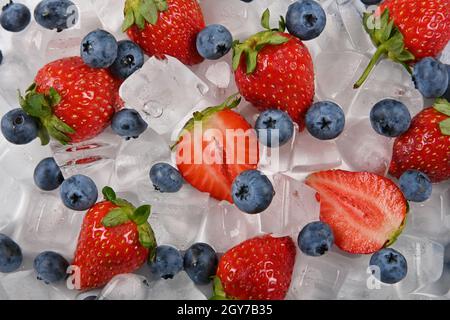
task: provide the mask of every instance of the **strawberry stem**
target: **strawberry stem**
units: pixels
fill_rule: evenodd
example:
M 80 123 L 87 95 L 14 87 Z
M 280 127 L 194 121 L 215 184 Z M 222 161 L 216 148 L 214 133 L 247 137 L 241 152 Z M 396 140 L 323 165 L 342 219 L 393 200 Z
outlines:
M 354 85 L 354 89 L 356 89 L 360 87 L 367 79 L 373 69 L 378 62 L 382 57 L 383 55 L 387 53 L 387 49 L 383 46 L 380 46 L 375 53 L 371 59 L 368 65 L 361 76 Z

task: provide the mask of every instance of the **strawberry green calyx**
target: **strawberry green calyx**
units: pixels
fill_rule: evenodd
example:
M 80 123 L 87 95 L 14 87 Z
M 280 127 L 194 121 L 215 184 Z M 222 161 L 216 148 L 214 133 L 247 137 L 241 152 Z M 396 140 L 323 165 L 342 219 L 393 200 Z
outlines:
M 269 45 L 281 45 L 291 40 L 287 37 L 282 35 L 285 30 L 285 22 L 283 17 L 280 17 L 279 28 L 277 29 L 271 29 L 269 24 L 270 16 L 270 11 L 266 9 L 261 19 L 261 24 L 265 31 L 262 31 L 252 36 L 242 43 L 237 40 L 233 42 L 233 55 L 232 62 L 234 71 L 238 69 L 242 56 L 244 55 L 246 59 L 246 67 L 247 65 L 246 73 L 249 74 L 253 73 L 256 68 L 258 53 L 265 47 Z
M 118 207 L 113 209 L 102 219 L 102 224 L 106 227 L 110 228 L 130 222 L 136 224 L 139 235 L 139 240 L 142 246 L 151 250 L 149 259 L 153 260 L 155 254 L 155 250 L 157 245 L 155 235 L 150 225 L 147 221 L 151 213 L 151 205 L 145 205 L 135 208 L 132 204 L 125 200 L 117 197 L 113 189 L 107 186 L 103 188 L 102 192 L 105 199 Z
M 208 300 L 233 300 L 229 298 L 228 298 L 225 292 L 221 281 L 219 277 L 217 276 L 215 276 L 213 280 L 213 296 Z
M 365 29 L 371 38 L 373 44 L 377 47 L 376 51 L 364 72 L 358 81 L 355 83 L 354 88 L 359 88 L 365 81 L 368 77 L 370 73 L 377 63 L 382 57 L 386 56 L 390 59 L 403 65 L 409 73 L 413 73 L 407 63 L 415 60 L 415 56 L 405 48 L 404 38 L 402 34 L 395 25 L 393 20 L 390 20 L 389 10 L 386 8 L 380 17 L 378 11 L 372 14 L 368 13 L 364 13 L 363 24 Z
M 51 136 L 52 137 L 64 145 L 68 144 L 71 140 L 67 134 L 72 134 L 76 131 L 53 114 L 53 107 L 57 105 L 61 102 L 61 97 L 57 91 L 53 88 L 50 88 L 47 94 L 38 93 L 36 90 L 36 84 L 33 84 L 27 89 L 24 97 L 18 91 L 19 103 L 23 110 L 29 115 L 37 119 L 39 124 L 39 130 L 38 134 L 42 145 L 48 145 Z
M 392 245 L 396 242 L 398 238 L 402 233 L 406 225 L 408 214 L 410 210 L 410 207 L 408 201 L 404 200 L 406 201 L 407 210 L 406 208 L 406 213 L 405 217 L 400 226 L 395 232 L 393 232 L 384 246 L 384 247 L 388 247 Z
M 201 111 L 194 112 L 192 118 L 186 123 L 178 137 L 177 142 L 171 147 L 172 151 L 178 144 L 182 140 L 183 134 L 187 131 L 192 131 L 194 127 L 196 122 L 201 122 L 213 115 L 221 111 L 226 110 L 231 110 L 235 108 L 239 105 L 241 101 L 241 97 L 236 93 L 226 99 L 221 105 L 209 107 Z
M 167 0 L 127 0 L 125 4 L 124 13 L 125 18 L 122 27 L 122 31 L 124 32 L 134 25 L 135 25 L 142 30 L 145 26 L 145 21 L 153 25 L 157 24 L 159 13 L 167 10 L 168 8 Z
M 443 114 L 450 117 L 450 102 L 445 99 L 441 98 L 437 99 L 434 104 L 434 109 Z M 450 136 L 450 118 L 448 118 L 439 123 L 439 126 L 442 134 L 445 135 Z

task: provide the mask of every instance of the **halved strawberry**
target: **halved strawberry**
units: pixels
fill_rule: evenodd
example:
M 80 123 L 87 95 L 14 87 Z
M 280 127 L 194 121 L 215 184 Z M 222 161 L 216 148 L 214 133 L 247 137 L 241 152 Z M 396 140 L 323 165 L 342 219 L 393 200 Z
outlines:
M 350 253 L 361 254 L 367 254 L 375 252 L 382 248 L 392 244 L 402 231 L 405 223 L 408 209 L 408 204 L 400 189 L 389 179 L 372 173 L 364 172 L 351 172 L 340 170 L 331 170 L 314 173 L 307 177 L 306 184 L 318 191 L 321 206 L 320 213 L 320 220 L 330 225 L 334 233 L 336 245 L 341 249 Z
M 226 200 L 232 203 L 231 186 L 233 181 L 244 170 L 256 169 L 259 159 L 257 138 L 256 133 L 249 123 L 239 114 L 231 110 L 239 104 L 241 100 L 233 96 L 219 106 L 211 107 L 199 112 L 194 113 L 193 118 L 185 125 L 177 144 L 176 164 L 184 179 L 200 191 L 209 193 L 213 197 L 219 200 Z

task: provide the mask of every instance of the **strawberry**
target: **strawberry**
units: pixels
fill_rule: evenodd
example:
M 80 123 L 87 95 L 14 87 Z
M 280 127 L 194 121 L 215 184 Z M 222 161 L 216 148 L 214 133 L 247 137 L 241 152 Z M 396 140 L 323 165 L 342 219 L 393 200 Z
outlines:
M 205 26 L 203 15 L 200 6 L 196 0 L 127 0 L 125 4 L 125 19 L 122 28 L 134 42 L 138 44 L 147 55 L 152 56 L 162 56 L 166 54 L 176 58 L 186 65 L 192 65 L 197 64 L 203 61 L 196 48 L 196 38 L 198 34 Z
M 299 124 L 301 131 L 304 127 L 304 117 L 313 100 L 315 91 L 314 82 L 314 72 L 312 59 L 308 50 L 301 40 L 284 32 L 284 20 L 280 21 L 280 30 L 271 30 L 269 26 L 270 13 L 267 9 L 263 14 L 262 26 L 267 29 L 252 36 L 242 43 L 235 41 L 233 45 L 233 67 L 235 71 L 235 80 L 240 93 L 249 102 L 262 111 L 272 108 L 277 108 L 288 112 L 292 119 Z
M 94 69 L 84 64 L 80 57 L 71 57 L 54 61 L 46 65 L 38 71 L 33 85 L 28 88 L 24 97 L 20 96 L 20 103 L 25 112 L 39 120 L 40 127 L 39 136 L 43 145 L 48 144 L 50 136 L 64 144 L 80 142 L 93 138 L 102 132 L 110 123 L 116 109 L 122 105 L 118 93 L 121 82 L 111 76 L 109 72 L 103 69 Z
M 364 73 L 356 83 L 355 88 L 360 87 L 364 82 L 379 59 L 385 55 L 389 58 L 404 65 L 411 74 L 410 67 L 406 64 L 418 61 L 425 57 L 437 57 L 447 44 L 450 39 L 450 2 L 446 0 L 385 0 L 373 14 L 366 13 L 364 17 L 364 26 L 371 38 L 377 50 Z
M 317 191 L 320 202 L 320 220 L 330 225 L 334 235 L 336 245 L 341 249 L 350 253 L 359 254 L 370 254 L 392 244 L 400 234 L 404 226 L 408 209 L 408 204 L 400 189 L 389 179 L 372 173 L 364 172 L 351 172 L 340 170 L 332 170 L 310 174 L 306 180 L 306 184 Z
M 150 214 L 150 206 L 144 205 L 136 209 L 128 202 L 117 197 L 112 188 L 104 187 L 103 192 L 105 200 L 94 205 L 86 214 L 83 221 L 72 266 L 75 271 L 75 288 L 81 290 L 101 287 L 116 275 L 135 271 L 146 262 L 147 258 L 153 259 L 156 248 L 156 240 L 152 229 L 147 221 Z
M 270 235 L 264 235 L 247 240 L 236 246 L 225 253 L 221 258 L 218 265 L 217 275 L 214 281 L 214 296 L 210 299 L 215 300 L 232 299 L 247 300 L 280 300 L 284 299 L 289 288 L 295 263 L 296 249 L 294 242 L 290 237 L 275 238 Z
M 428 175 L 432 182 L 438 182 L 450 179 L 450 104 L 446 99 L 437 99 L 433 107 L 426 108 L 414 117 L 409 130 L 395 140 L 393 151 L 393 155 L 390 168 L 390 174 L 398 178 L 407 170 L 412 169 L 418 170 Z
M 200 112 L 194 113 L 193 117 L 185 126 L 176 145 L 176 162 L 179 170 L 185 180 L 200 191 L 209 193 L 213 197 L 219 200 L 227 200 L 232 203 L 231 190 L 232 183 L 237 176 L 245 170 L 256 169 L 259 159 L 257 138 L 256 133 L 249 123 L 239 114 L 231 110 L 241 102 L 233 95 L 221 105 L 208 108 Z

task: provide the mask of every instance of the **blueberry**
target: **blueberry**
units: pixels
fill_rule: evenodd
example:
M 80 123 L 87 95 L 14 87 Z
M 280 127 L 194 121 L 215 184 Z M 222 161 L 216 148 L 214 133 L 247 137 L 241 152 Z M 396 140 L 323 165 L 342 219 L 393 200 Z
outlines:
M 98 197 L 98 192 L 95 184 L 92 179 L 86 176 L 78 174 L 71 177 L 65 180 L 62 184 L 60 190 L 60 196 L 65 206 L 73 210 L 82 211 L 86 210 L 93 206 L 96 202 Z
M 151 272 L 161 278 L 166 279 L 171 279 L 178 273 L 183 270 L 183 258 L 180 252 L 176 248 L 169 246 L 165 245 L 157 246 L 156 252 L 156 256 L 154 261 L 149 263 Z
M 34 17 L 37 23 L 43 27 L 51 30 L 55 29 L 59 32 L 65 29 L 71 28 L 73 26 L 78 22 L 79 16 L 78 9 L 76 5 L 71 1 L 67 0 L 42 0 L 36 7 L 34 11 Z
M 446 67 L 447 72 L 449 81 L 447 89 L 443 96 L 443 97 L 449 101 L 450 101 L 450 65 L 445 65 Z
M 198 285 L 204 285 L 208 284 L 216 273 L 218 262 L 218 258 L 215 251 L 212 247 L 207 244 L 203 243 L 196 243 L 189 248 L 184 255 L 183 264 L 185 270 L 188 275 L 193 282 Z
M 20 249 L 19 245 L 6 235 L 0 233 L 0 272 L 6 273 L 12 272 L 16 270 L 21 266 L 23 259 L 21 248 Z
M 197 36 L 196 44 L 198 53 L 206 59 L 215 60 L 219 59 L 225 55 L 230 51 L 232 44 L 233 40 L 232 36 L 230 32 L 227 28 L 222 25 L 217 24 L 213 24 L 206 27 L 202 30 L 200 32 Z
M 305 254 L 309 256 L 321 256 L 331 249 L 333 245 L 334 241 L 334 236 L 332 231 L 329 225 L 319 221 L 308 223 L 301 231 L 298 236 L 298 245 L 301 251 Z
M 57 282 L 66 278 L 67 275 L 66 272 L 69 265 L 68 261 L 62 256 L 60 254 L 50 251 L 46 251 L 39 254 L 34 260 L 33 266 L 35 271 L 37 275 L 38 280 L 41 280 L 48 284 L 51 283 Z
M 259 213 L 267 209 L 270 205 L 275 194 L 273 186 L 269 179 L 259 171 L 255 170 L 247 170 L 238 175 L 232 183 L 232 197 L 235 204 L 240 210 L 246 213 L 253 214 Z
M 286 26 L 289 32 L 289 33 L 302 40 L 310 40 L 319 36 L 325 28 L 326 22 L 326 15 L 320 4 L 312 0 L 299 0 L 289 6 L 286 18 Z
M 170 165 L 165 163 L 157 163 L 152 166 L 149 175 L 155 189 L 161 192 L 166 193 L 173 193 L 178 192 L 181 188 L 183 184 L 183 179 L 179 171 Z
M 110 70 L 112 74 L 119 78 L 124 79 L 128 78 L 132 74 L 143 66 L 144 62 L 144 56 L 142 51 L 140 47 L 133 42 L 129 40 L 123 40 L 118 42 L 118 46 L 117 57 L 112 65 L 111 64 Z
M 0 51 L 0 66 L 2 64 L 3 60 L 3 55 L 1 49 Z
M 3 28 L 8 31 L 13 32 L 19 32 L 23 30 L 27 27 L 31 20 L 31 14 L 29 9 L 24 5 L 20 3 L 15 3 L 11 1 L 2 8 L 2 12 L 0 16 L 0 23 Z
M 432 183 L 428 176 L 420 171 L 414 170 L 406 170 L 401 176 L 399 180 L 400 187 L 407 200 L 415 202 L 423 202 L 430 198 L 432 191 Z
M 54 158 L 50 157 L 44 159 L 39 162 L 34 171 L 34 182 L 39 188 L 43 190 L 48 191 L 56 189 L 61 185 L 64 180 L 62 173 Z
M 366 5 L 374 5 L 378 4 L 383 0 L 361 0 L 362 3 Z
M 294 133 L 294 127 L 293 122 L 289 115 L 285 112 L 280 110 L 274 109 L 270 109 L 261 113 L 258 118 L 255 125 L 255 129 L 257 130 L 258 138 L 261 143 L 269 147 L 278 147 L 283 145 L 287 143 L 292 137 Z
M 443 96 L 447 89 L 449 84 L 449 77 L 446 66 L 435 59 L 431 57 L 427 57 L 415 64 L 413 71 L 412 78 L 416 88 L 420 91 L 425 98 L 437 98 Z
M 411 116 L 406 106 L 402 103 L 392 99 L 384 99 L 375 104 L 370 113 L 370 119 L 372 127 L 378 134 L 389 137 L 397 137 L 405 132 L 409 129 L 411 122 Z
M 394 284 L 404 279 L 407 273 L 407 262 L 405 258 L 402 254 L 395 250 L 391 248 L 385 248 L 373 254 L 370 260 L 370 265 L 372 269 L 372 272 L 381 282 L 389 284 Z
M 113 35 L 108 32 L 103 30 L 98 29 L 91 32 L 83 38 L 80 48 L 80 54 L 85 64 L 93 68 L 107 68 L 111 66 L 117 58 L 118 54 L 118 44 L 116 40 Z
M 28 143 L 35 139 L 38 135 L 39 124 L 34 118 L 28 115 L 21 109 L 17 108 L 12 110 L 8 112 L 2 117 L 1 124 L 1 130 L 5 138 L 11 143 L 20 145 Z
M 323 102 L 318 102 L 312 105 L 307 112 L 305 121 L 308 132 L 314 137 L 321 140 L 328 140 L 333 139 L 340 135 L 344 129 L 345 125 L 345 115 L 340 106 L 335 103 L 328 101 L 321 101 Z
M 87 296 L 82 300 L 97 300 L 97 296 L 93 295 L 89 295 L 91 296 Z
M 253 2 L 252 1 L 254 0 L 240 0 L 247 3 Z
M 146 130 L 148 126 L 137 111 L 133 109 L 123 109 L 114 114 L 111 125 L 112 130 L 118 135 L 124 137 L 128 140 L 131 138 L 138 138 L 140 134 Z

